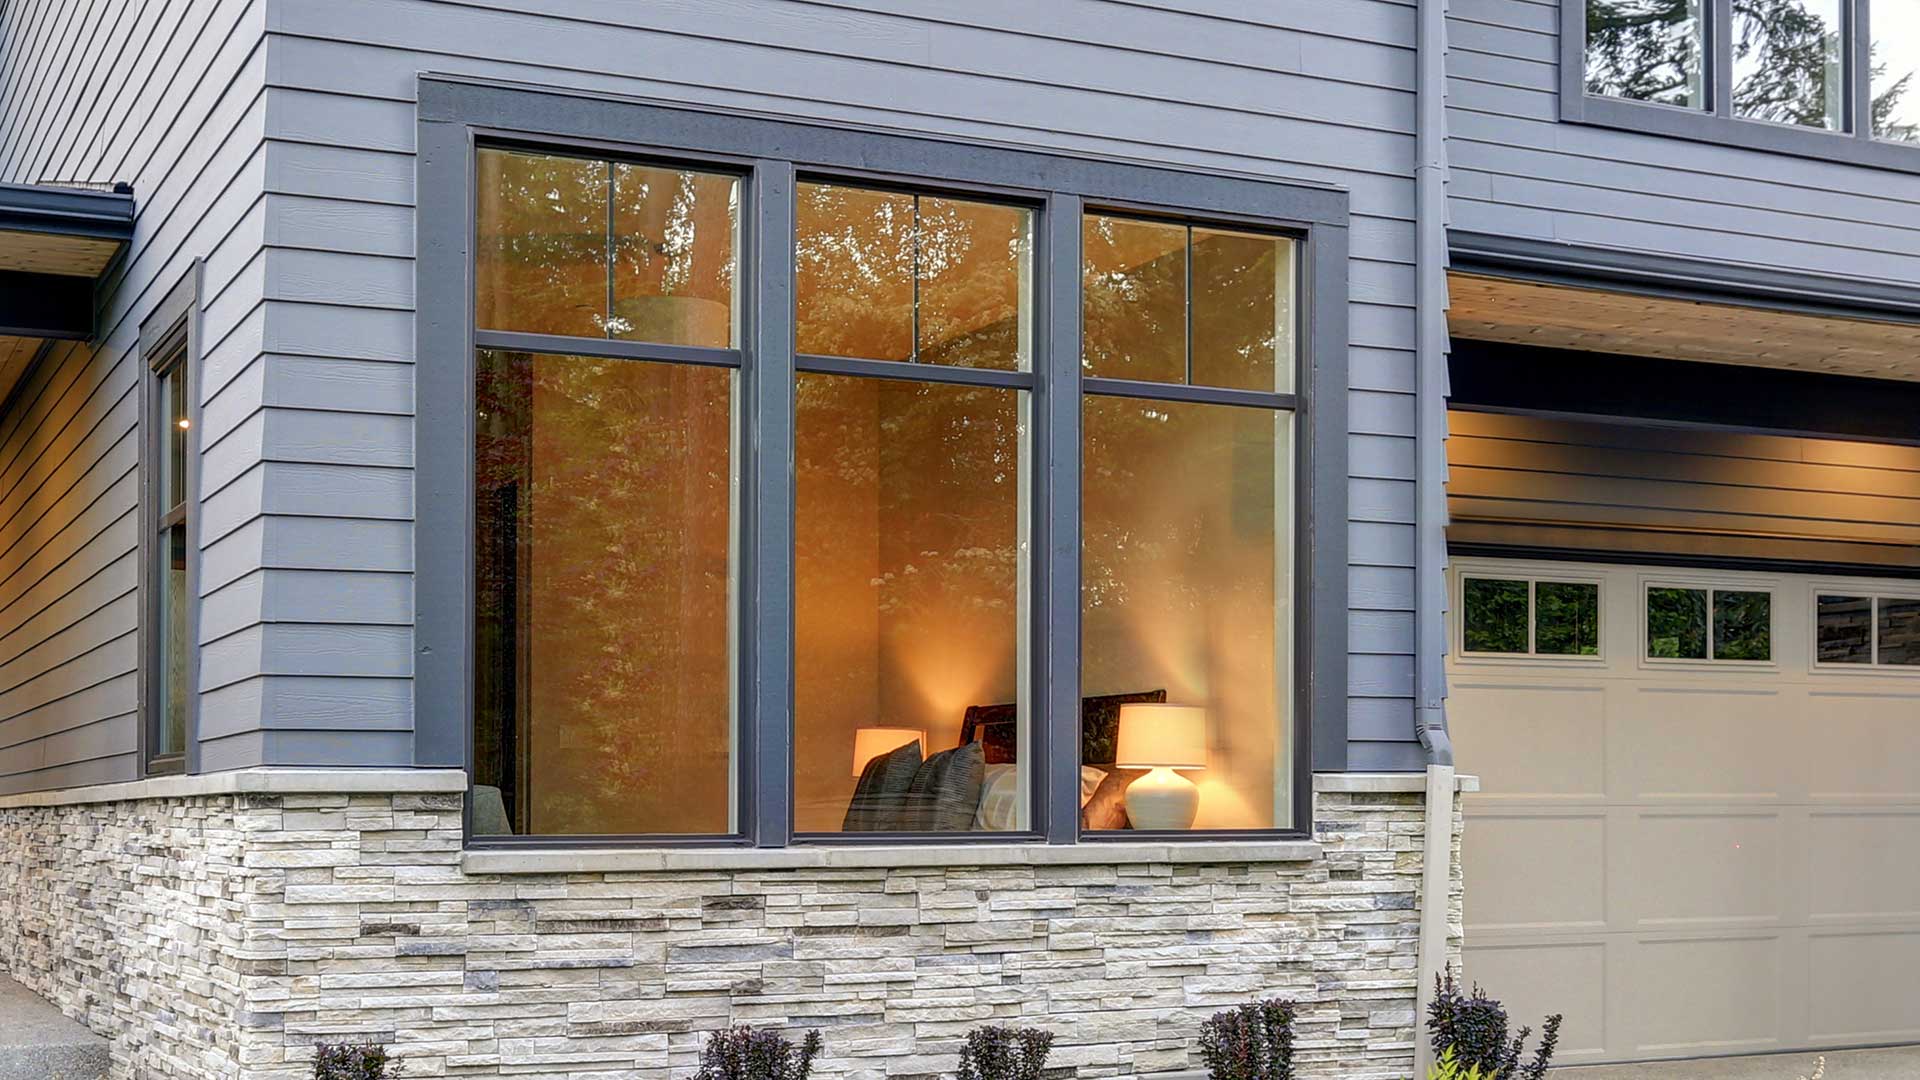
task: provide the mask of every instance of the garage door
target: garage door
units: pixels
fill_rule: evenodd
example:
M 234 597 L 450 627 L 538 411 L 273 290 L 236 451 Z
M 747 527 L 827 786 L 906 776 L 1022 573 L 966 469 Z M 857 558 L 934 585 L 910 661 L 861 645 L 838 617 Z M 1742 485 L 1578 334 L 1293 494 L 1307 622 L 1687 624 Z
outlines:
M 1468 797 L 1465 839 L 1467 976 L 1508 1002 L 1518 1024 L 1563 1011 L 1562 1064 L 1703 1056 L 1920 1041 L 1920 582 L 1711 572 L 1558 563 L 1461 561 L 1452 572 L 1451 716 L 1460 769 L 1481 776 L 1482 792 Z

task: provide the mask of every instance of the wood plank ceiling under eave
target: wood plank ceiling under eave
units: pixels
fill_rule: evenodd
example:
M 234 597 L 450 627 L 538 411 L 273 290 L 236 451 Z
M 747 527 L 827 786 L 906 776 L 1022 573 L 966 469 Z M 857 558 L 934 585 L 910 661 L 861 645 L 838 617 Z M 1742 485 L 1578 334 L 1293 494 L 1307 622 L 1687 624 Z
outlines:
M 1920 380 L 1920 324 L 1847 318 L 1747 306 L 1613 292 L 1455 272 L 1449 275 L 1449 329 L 1454 338 L 1885 379 Z

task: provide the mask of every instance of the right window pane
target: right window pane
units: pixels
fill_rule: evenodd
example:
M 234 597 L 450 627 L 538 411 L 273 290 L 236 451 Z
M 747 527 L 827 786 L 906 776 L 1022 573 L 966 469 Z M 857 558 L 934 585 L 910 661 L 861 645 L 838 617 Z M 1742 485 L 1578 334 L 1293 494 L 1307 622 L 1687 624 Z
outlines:
M 1589 94 L 1646 101 L 1697 109 L 1706 108 L 1703 77 L 1704 35 L 1703 0 L 1586 0 L 1585 85 Z
M 1593 583 L 1542 582 L 1535 583 L 1535 652 L 1546 655 L 1596 656 L 1599 652 L 1599 586 Z
M 1090 376 L 1267 392 L 1291 392 L 1293 370 L 1296 242 L 1289 237 L 1105 215 L 1090 215 L 1084 220 L 1083 309 L 1084 372 Z
M 1872 134 L 1877 138 L 1908 142 L 1920 142 L 1920 77 L 1920 11 L 1920 0 L 1872 0 L 1870 11 L 1871 38 L 1871 114 Z
M 1735 0 L 1732 6 L 1731 42 L 1733 61 L 1732 105 L 1735 115 L 1750 119 L 1833 130 L 1842 128 L 1846 85 L 1841 0 Z
M 1877 622 L 1879 663 L 1906 666 L 1920 665 L 1920 599 L 1882 597 L 1879 601 Z
M 1770 636 L 1771 624 L 1771 593 L 1756 591 L 1725 591 L 1715 590 L 1713 594 L 1713 658 L 1717 660 L 1765 661 L 1771 658 Z
M 1291 825 L 1290 624 L 1292 585 L 1291 414 L 1258 408 L 1090 395 L 1084 403 L 1082 691 L 1090 698 L 1082 719 L 1082 763 L 1088 788 L 1082 822 L 1089 829 L 1264 829 Z
M 1872 597 L 1857 596 L 1819 595 L 1817 602 L 1817 658 L 1820 663 L 1869 664 L 1873 662 L 1874 603 Z

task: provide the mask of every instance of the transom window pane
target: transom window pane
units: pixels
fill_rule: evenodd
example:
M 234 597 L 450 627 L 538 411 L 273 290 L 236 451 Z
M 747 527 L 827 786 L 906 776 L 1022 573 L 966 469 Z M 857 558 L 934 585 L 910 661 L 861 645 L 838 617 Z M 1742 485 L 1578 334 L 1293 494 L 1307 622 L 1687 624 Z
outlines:
M 186 500 L 188 447 L 191 425 L 185 364 L 177 364 L 163 375 L 164 425 L 163 439 L 165 448 L 161 497 L 162 509 L 169 510 Z
M 948 832 L 1017 830 L 1029 828 L 1025 709 L 1027 437 L 1024 390 L 802 373 L 796 386 L 795 647 L 795 830 L 801 832 L 881 831 Z
M 1087 396 L 1083 413 L 1082 721 L 1083 823 L 1086 829 L 1263 829 L 1291 824 L 1289 667 L 1292 582 L 1291 413 L 1263 409 L 1121 397 Z
M 1871 597 L 1820 595 L 1817 602 L 1817 659 L 1822 663 L 1871 664 L 1873 660 L 1874 603 Z
M 477 322 L 481 329 L 631 339 L 666 344 L 726 348 L 738 339 L 735 284 L 738 245 L 738 180 L 732 176 L 583 158 L 483 149 L 478 152 L 478 216 L 475 259 Z
M 474 832 L 479 833 L 594 834 L 722 834 L 735 831 L 732 632 L 735 586 L 734 371 L 723 368 L 482 350 L 478 357 L 476 395 Z
M 1733 109 L 1736 116 L 1793 125 L 1839 130 L 1844 124 L 1845 71 L 1841 0 L 1735 0 L 1732 6 Z
M 1470 577 L 1464 580 L 1464 648 L 1466 652 L 1519 654 L 1529 652 L 1529 583 L 1524 580 L 1506 580 Z
M 1705 24 L 1702 0 L 1587 0 L 1586 18 L 1585 79 L 1587 93 L 1701 109 L 1707 108 L 1704 87 Z
M 1883 139 L 1920 143 L 1920 0 L 1872 0 L 1870 9 L 1871 47 L 1871 122 L 1873 136 Z
M 1273 392 L 1291 390 L 1294 346 L 1295 241 L 1285 237 L 1106 215 L 1088 215 L 1083 231 L 1083 370 L 1089 376 Z
M 795 332 L 797 353 L 1007 370 L 1027 370 L 1031 354 L 1031 210 L 1006 205 L 822 183 L 798 184 L 795 226 Z

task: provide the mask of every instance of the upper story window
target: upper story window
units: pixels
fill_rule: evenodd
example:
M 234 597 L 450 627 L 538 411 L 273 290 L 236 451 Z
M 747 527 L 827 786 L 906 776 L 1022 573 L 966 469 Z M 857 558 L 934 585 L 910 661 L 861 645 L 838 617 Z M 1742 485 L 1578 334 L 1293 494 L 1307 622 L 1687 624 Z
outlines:
M 1569 0 L 1563 25 L 1563 114 L 1565 118 L 1864 163 L 1920 170 L 1920 163 L 1895 144 L 1920 142 L 1920 0 Z
M 961 147 L 930 175 L 869 172 L 895 139 L 876 139 L 850 163 L 783 160 L 701 144 L 632 155 L 554 142 L 465 145 L 472 181 L 467 309 L 463 384 L 466 471 L 465 568 L 456 696 L 473 788 L 470 832 L 492 844 L 594 836 L 648 844 L 824 842 L 1273 834 L 1306 828 L 1311 645 L 1299 626 L 1310 606 L 1313 527 L 1304 514 L 1312 355 L 1305 278 L 1315 253 L 1344 251 L 1344 200 L 1311 191 L 1291 215 L 1275 184 L 1197 177 L 1201 207 L 1178 205 L 1197 178 L 1124 165 L 1105 205 L 1070 189 L 1000 184 Z M 423 648 L 419 710 L 435 726 L 437 655 Z M 1338 261 L 1316 278 L 1315 303 L 1340 303 Z M 1027 166 L 1011 178 L 1074 177 L 1074 168 Z M 943 160 L 916 142 L 899 161 Z

